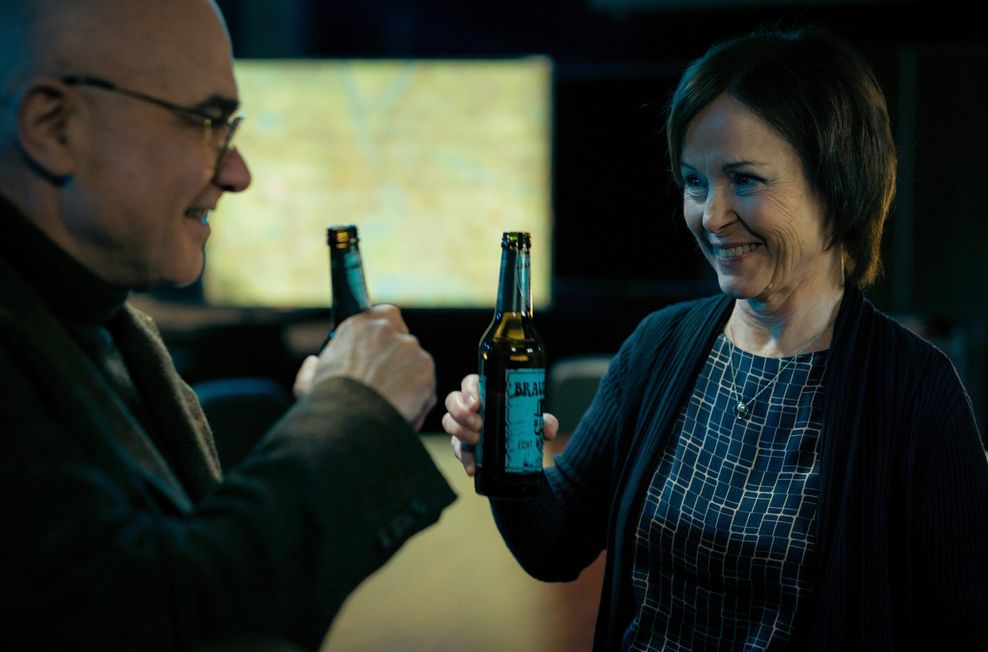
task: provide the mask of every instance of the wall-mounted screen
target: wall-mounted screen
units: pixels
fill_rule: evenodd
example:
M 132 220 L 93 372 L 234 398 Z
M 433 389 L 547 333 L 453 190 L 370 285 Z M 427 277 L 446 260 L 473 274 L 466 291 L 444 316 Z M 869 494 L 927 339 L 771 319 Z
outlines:
M 531 231 L 534 304 L 545 308 L 551 297 L 552 209 L 551 205 L 552 63 L 544 57 L 487 60 L 238 60 L 236 69 L 245 119 L 236 143 L 251 168 L 253 183 L 245 193 L 225 195 L 212 217 L 203 287 L 207 302 L 220 306 L 325 307 L 331 303 L 325 230 L 331 224 L 357 224 L 369 293 L 373 302 L 391 302 L 403 307 L 467 308 L 493 306 L 497 287 L 502 231 Z

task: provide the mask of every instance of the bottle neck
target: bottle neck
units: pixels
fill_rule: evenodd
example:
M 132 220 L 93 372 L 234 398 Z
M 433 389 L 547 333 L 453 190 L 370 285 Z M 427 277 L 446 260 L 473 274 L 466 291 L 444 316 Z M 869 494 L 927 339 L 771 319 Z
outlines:
M 331 279 L 333 298 L 333 318 L 334 324 L 338 324 L 348 317 L 363 311 L 370 307 L 359 249 L 355 243 L 345 247 L 332 247 L 330 259 L 331 265 Z
M 501 314 L 506 312 L 519 313 L 525 316 L 532 317 L 533 311 L 532 306 L 531 283 L 530 254 L 528 250 L 509 247 L 503 247 L 502 252 L 500 276 L 496 307 L 496 313 Z

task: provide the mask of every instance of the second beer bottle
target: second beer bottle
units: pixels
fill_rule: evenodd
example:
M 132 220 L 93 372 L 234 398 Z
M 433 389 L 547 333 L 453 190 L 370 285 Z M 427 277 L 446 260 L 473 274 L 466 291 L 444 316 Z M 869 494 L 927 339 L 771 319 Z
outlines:
M 535 495 L 542 481 L 543 421 L 542 417 L 545 383 L 545 357 L 542 341 L 534 326 L 531 294 L 530 233 L 504 232 L 503 237 L 499 287 L 494 317 L 479 344 L 479 379 L 480 413 L 483 419 L 481 438 L 475 449 L 476 472 L 475 487 L 477 493 L 493 497 L 521 497 Z
M 367 310 L 370 306 L 359 247 L 359 239 L 356 225 L 336 225 L 327 228 L 327 242 L 330 253 L 330 269 L 332 300 L 332 325 L 324 346 L 331 339 L 336 328 L 343 320 L 360 312 Z

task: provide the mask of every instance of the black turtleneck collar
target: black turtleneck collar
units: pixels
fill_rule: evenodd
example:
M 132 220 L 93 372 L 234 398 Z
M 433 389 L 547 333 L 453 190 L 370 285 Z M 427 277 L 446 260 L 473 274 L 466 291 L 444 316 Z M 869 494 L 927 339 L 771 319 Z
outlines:
M 52 310 L 61 318 L 82 325 L 104 325 L 121 309 L 129 294 L 129 290 L 108 284 L 78 262 L 54 243 L 22 214 L 10 201 L 0 194 L 0 254 L 32 283 Z

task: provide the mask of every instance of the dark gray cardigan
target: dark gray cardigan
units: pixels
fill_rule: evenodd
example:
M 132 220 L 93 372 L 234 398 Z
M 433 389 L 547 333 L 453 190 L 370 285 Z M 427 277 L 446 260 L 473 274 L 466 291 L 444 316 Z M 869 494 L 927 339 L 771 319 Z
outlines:
M 791 648 L 821 650 L 891 650 L 925 646 L 929 649 L 988 649 L 988 467 L 969 400 L 949 360 L 937 349 L 876 310 L 858 290 L 848 289 L 840 306 L 826 375 L 825 424 L 821 439 L 821 476 L 813 602 L 802 613 Z M 616 650 L 635 610 L 631 587 L 632 544 L 628 536 L 661 451 L 715 339 L 731 312 L 732 300 L 721 296 L 672 306 L 647 317 L 617 354 L 590 409 L 548 476 L 544 494 L 530 503 L 495 501 L 495 516 L 509 546 L 526 570 L 542 580 L 570 581 L 606 547 L 608 555 L 594 649 Z

